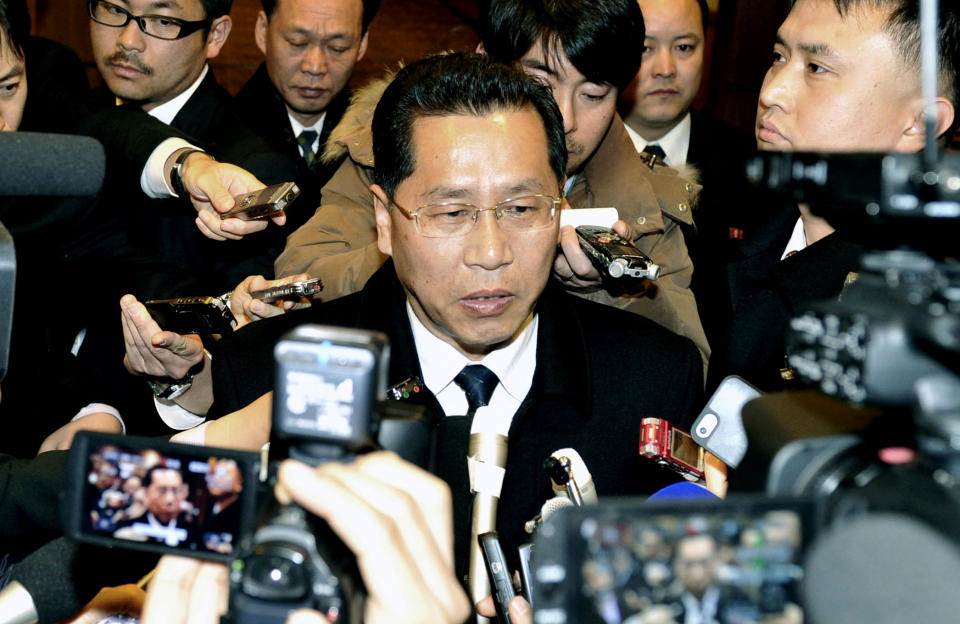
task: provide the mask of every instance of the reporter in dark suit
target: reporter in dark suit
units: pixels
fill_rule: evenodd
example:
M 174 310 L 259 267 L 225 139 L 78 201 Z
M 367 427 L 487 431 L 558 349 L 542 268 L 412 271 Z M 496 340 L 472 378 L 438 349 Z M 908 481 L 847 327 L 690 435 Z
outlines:
M 698 178 L 703 188 L 693 210 L 694 224 L 683 231 L 694 269 L 691 287 L 696 297 L 699 314 L 711 349 L 720 343 L 728 316 L 729 305 L 723 269 L 731 244 L 751 234 L 755 224 L 746 208 L 751 205 L 743 174 L 743 161 L 756 148 L 748 135 L 704 112 L 693 110 L 692 105 L 700 89 L 704 58 L 705 36 L 709 19 L 709 9 L 705 0 L 640 0 L 646 31 L 643 56 L 639 73 L 620 101 L 628 111 L 623 116 L 637 150 L 661 154 L 669 166 L 683 170 L 689 165 L 697 170 L 689 175 Z
M 244 121 L 275 150 L 297 163 L 298 182 L 304 194 L 288 214 L 288 229 L 291 233 L 309 219 L 320 204 L 320 191 L 338 167 L 342 157 L 329 162 L 323 157 L 331 132 L 339 123 L 351 99 L 348 83 L 356 65 L 365 56 L 368 40 L 368 28 L 379 8 L 380 0 L 351 0 L 347 1 L 313 0 L 302 2 L 291 0 L 262 0 L 255 28 L 255 43 L 266 59 L 235 97 L 235 102 Z

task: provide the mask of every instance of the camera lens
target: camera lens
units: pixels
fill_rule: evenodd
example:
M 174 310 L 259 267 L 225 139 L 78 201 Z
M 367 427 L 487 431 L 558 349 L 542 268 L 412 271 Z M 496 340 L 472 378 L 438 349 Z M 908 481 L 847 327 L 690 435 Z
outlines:
M 278 548 L 271 552 L 266 552 L 249 557 L 245 563 L 243 589 L 246 594 L 263 599 L 279 601 L 299 600 L 307 596 L 311 589 L 311 583 L 307 572 L 303 565 L 304 557 L 300 552 L 286 548 Z

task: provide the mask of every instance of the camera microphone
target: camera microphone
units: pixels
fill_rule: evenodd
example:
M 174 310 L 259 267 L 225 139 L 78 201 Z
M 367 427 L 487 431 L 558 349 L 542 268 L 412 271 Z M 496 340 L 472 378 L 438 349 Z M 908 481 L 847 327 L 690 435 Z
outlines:
M 592 476 L 580 454 L 572 448 L 563 448 L 552 453 L 551 457 L 558 461 L 566 458 L 569 462 L 567 470 L 571 481 L 578 489 L 583 504 L 592 504 L 597 502 L 597 495 Z M 559 496 L 569 497 L 567 484 L 562 485 L 552 480 L 552 486 L 555 493 Z
M 14 566 L 10 576 L 11 582 L 0 594 L 0 624 L 25 624 L 29 623 L 50 624 L 64 620 L 80 611 L 103 587 L 128 583 L 130 578 L 144 575 L 156 564 L 157 555 L 82 546 L 61 537 L 49 542 L 26 557 Z
M 748 159 L 745 167 L 746 179 L 759 188 L 789 194 L 795 201 L 864 207 L 867 214 L 876 217 L 946 219 L 960 216 L 960 155 L 942 154 L 937 170 L 925 171 L 919 154 L 858 153 L 832 154 L 793 152 L 762 152 Z
M 104 178 L 105 166 L 105 154 L 101 143 L 90 137 L 29 132 L 5 132 L 0 135 L 0 151 L 4 165 L 0 171 L 0 196 L 94 196 L 99 192 Z

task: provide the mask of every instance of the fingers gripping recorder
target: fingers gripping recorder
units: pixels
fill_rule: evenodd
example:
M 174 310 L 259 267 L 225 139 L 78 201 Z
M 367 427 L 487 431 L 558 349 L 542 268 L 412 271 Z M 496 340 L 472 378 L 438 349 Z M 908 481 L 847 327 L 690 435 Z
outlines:
M 630 277 L 640 279 L 657 280 L 660 275 L 660 267 L 630 242 L 620 236 L 610 228 L 590 225 L 582 225 L 575 228 L 582 248 L 602 275 L 612 278 Z

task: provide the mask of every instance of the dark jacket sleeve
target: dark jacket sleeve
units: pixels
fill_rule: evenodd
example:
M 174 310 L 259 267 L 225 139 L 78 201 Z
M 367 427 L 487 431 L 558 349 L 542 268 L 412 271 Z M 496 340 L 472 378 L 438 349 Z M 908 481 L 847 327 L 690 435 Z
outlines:
M 27 553 L 62 533 L 59 509 L 59 500 L 64 484 L 64 466 L 67 455 L 66 451 L 53 451 L 29 460 L 19 460 L 7 455 L 0 455 L 0 537 L 5 546 L 0 551 L 15 553 Z

